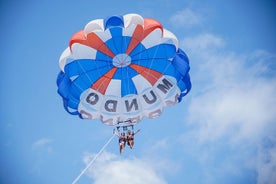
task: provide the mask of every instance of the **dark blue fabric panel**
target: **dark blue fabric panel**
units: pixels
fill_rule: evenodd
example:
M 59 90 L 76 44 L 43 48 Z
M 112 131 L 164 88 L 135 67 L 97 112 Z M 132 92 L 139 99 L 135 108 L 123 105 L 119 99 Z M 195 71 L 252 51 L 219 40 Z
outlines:
M 124 42 L 123 41 L 122 32 L 122 28 L 120 27 L 113 27 L 115 28 L 110 28 L 109 30 L 111 34 L 112 38 L 105 42 L 105 43 L 112 52 L 116 55 L 120 53 L 122 53 L 122 47 Z
M 77 110 L 78 109 L 79 99 L 75 98 L 71 93 L 68 97 L 69 101 L 68 99 L 68 107 L 73 108 L 71 109 L 76 109 Z
M 75 86 L 81 90 L 83 91 L 90 87 L 92 83 L 98 79 L 100 77 L 95 75 L 90 77 L 87 73 L 84 75 L 82 75 L 77 78 L 73 81 L 74 86 Z M 90 73 L 92 73 L 91 71 Z M 94 71 L 93 73 L 95 73 Z
M 68 64 L 65 68 L 67 73 L 71 75 L 69 77 L 75 76 L 76 74 L 77 78 L 73 80 L 73 85 L 68 84 L 68 86 L 71 86 L 69 90 L 68 88 L 67 91 L 70 90 L 73 96 L 78 97 L 83 91 L 87 89 L 97 80 L 103 75 L 110 70 L 113 66 L 112 66 L 106 62 L 102 61 L 86 60 L 79 60 Z M 69 82 L 71 82 L 70 79 Z M 86 71 L 83 70 L 85 69 Z
M 73 109 L 77 109 L 77 104 L 79 103 L 77 99 L 76 102 L 74 97 L 73 96 L 74 102 L 75 103 L 72 103 L 71 94 L 69 93 L 73 92 L 70 90 L 71 82 L 69 78 L 66 74 L 61 71 L 58 76 L 57 81 L 58 88 L 58 92 L 61 96 L 63 100 L 64 109 L 69 113 L 75 115 L 80 114 L 76 111 L 71 111 L 67 108 L 71 106 L 72 106 Z
M 169 75 L 175 78 L 177 82 L 178 81 L 180 80 L 182 76 L 180 74 L 171 63 L 169 60 L 170 64 L 166 66 L 168 67 L 166 68 L 165 69 L 163 72 L 164 75 Z
M 185 82 L 183 80 L 179 80 L 177 84 L 181 91 L 181 92 L 185 90 L 186 88 Z
M 113 77 L 113 79 L 116 79 L 121 80 L 121 95 L 124 96 L 128 94 L 135 94 L 137 93 L 136 89 L 132 80 L 132 77 L 136 76 L 138 73 L 134 70 L 131 68 L 127 66 L 127 67 L 118 68 Z
M 190 68 L 189 65 L 189 60 L 186 54 L 180 49 L 179 49 L 173 61 L 174 68 L 175 67 L 182 75 L 186 75 L 186 73 L 188 73 Z
M 78 59 L 80 60 L 76 60 L 66 65 L 64 69 L 68 77 L 72 77 L 72 76 L 85 74 L 88 71 L 92 71 L 101 70 L 102 68 L 106 68 L 110 65 L 110 61 L 101 61 L 89 59 Z
M 71 110 L 69 110 L 68 105 L 68 99 L 64 99 L 63 97 L 63 105 L 65 110 L 72 115 L 79 115 L 79 111 L 78 113 L 77 109 L 73 111 Z
M 122 27 L 112 27 L 114 28 L 110 28 L 109 30 L 111 34 L 112 38 L 110 39 L 112 39 L 119 36 L 120 37 L 122 37 Z
M 117 70 L 114 75 L 113 78 L 114 79 L 124 79 L 131 78 L 138 74 L 137 72 L 128 66 L 127 67 L 117 68 Z
M 108 63 L 110 63 L 108 62 L 112 63 L 112 59 L 114 59 L 105 54 L 99 51 L 97 51 L 96 58 L 95 60 L 98 61 L 104 61 Z
M 66 74 L 61 71 L 58 76 L 57 82 L 58 88 L 58 92 L 63 98 L 67 98 L 70 90 L 69 91 L 71 82 L 70 80 L 66 75 Z
M 114 54 L 115 55 L 122 53 L 123 48 L 122 50 L 123 46 L 124 47 L 122 43 L 123 43 L 123 38 L 122 36 L 118 36 L 113 38 L 111 39 L 113 40 L 110 40 L 105 43 L 108 47 Z
M 129 55 L 132 57 L 135 57 L 139 58 L 139 53 L 144 52 L 142 51 L 146 50 L 146 49 L 140 42 L 132 51 Z
M 108 28 L 119 26 L 117 27 L 124 27 L 124 21 L 122 16 L 109 16 L 111 17 L 106 17 L 108 18 L 104 19 L 104 23 L 105 29 L 109 29 Z
M 88 82 L 84 82 L 82 78 L 79 78 L 77 79 L 72 82 L 70 90 L 72 95 L 76 98 L 79 99 L 82 92 L 89 88 L 92 85 Z
M 89 76 L 92 77 L 96 75 L 102 76 L 106 74 L 107 72 L 113 68 L 115 67 L 111 64 L 113 63 L 110 63 L 110 64 L 98 69 L 98 70 L 86 72 L 89 73 Z
M 146 49 L 140 49 L 140 51 L 135 53 L 136 54 L 132 53 L 131 56 L 133 60 L 145 59 L 152 58 L 173 58 L 175 54 L 175 47 L 174 45 L 166 44 L 162 44 Z
M 62 81 L 65 75 L 65 73 L 61 71 L 58 73 L 58 74 L 56 82 L 57 86 L 59 86 L 59 85 Z
M 122 80 L 121 83 L 121 93 L 122 97 L 123 97 L 129 94 L 137 94 L 137 91 L 133 82 L 131 78 L 126 78 Z
M 187 73 L 185 77 L 184 76 L 183 80 L 186 86 L 187 90 L 187 93 L 186 91 L 185 95 L 190 91 L 192 86 L 189 73 Z
M 191 89 L 191 83 L 189 74 L 186 75 L 186 76 L 182 78 L 183 79 L 179 81 L 178 84 L 179 87 L 181 91 L 181 94 L 179 98 L 180 102 L 182 98 L 182 97 L 186 96 L 189 92 Z
M 109 66 L 104 67 L 106 68 L 102 68 L 98 70 L 87 71 L 89 72 L 84 73 L 78 77 L 78 78 L 74 80 L 74 82 L 79 88 L 83 89 L 87 89 L 89 87 L 96 81 L 101 77 L 112 68 Z
M 121 45 L 122 49 L 122 53 L 126 53 L 126 51 L 131 39 L 131 37 L 125 36 L 124 35 L 122 42 L 122 47 Z
M 131 39 L 132 38 L 120 35 L 122 30 L 123 29 L 117 28 L 115 28 L 111 29 L 115 31 L 111 32 L 113 38 L 105 42 L 105 43 L 108 47 L 115 55 L 120 54 L 125 54 L 129 43 Z

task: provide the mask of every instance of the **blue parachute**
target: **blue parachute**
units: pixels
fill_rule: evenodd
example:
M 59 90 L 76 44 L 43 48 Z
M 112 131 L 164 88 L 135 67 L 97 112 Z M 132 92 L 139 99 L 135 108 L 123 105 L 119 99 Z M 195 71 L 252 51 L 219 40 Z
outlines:
M 190 91 L 191 87 L 189 72 L 189 61 L 187 55 L 178 46 L 178 41 L 174 34 L 163 28 L 160 22 L 153 19 L 144 18 L 136 14 L 128 14 L 123 16 L 112 16 L 105 19 L 99 19 L 89 22 L 84 29 L 73 35 L 70 41 L 69 46 L 62 54 L 59 61 L 61 71 L 57 77 L 58 92 L 63 99 L 64 107 L 70 114 L 77 115 L 85 119 L 99 119 L 104 123 L 108 125 L 116 125 L 118 122 L 130 120 L 135 123 L 141 121 L 143 117 L 154 118 L 160 116 L 164 107 L 173 105 L 179 103 L 184 96 Z

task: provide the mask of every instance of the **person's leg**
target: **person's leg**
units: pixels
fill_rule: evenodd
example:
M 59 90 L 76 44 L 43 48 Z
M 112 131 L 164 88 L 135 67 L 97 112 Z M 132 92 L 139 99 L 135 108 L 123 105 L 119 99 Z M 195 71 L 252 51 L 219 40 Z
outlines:
M 120 143 L 120 155 L 123 151 L 123 145 L 124 144 Z

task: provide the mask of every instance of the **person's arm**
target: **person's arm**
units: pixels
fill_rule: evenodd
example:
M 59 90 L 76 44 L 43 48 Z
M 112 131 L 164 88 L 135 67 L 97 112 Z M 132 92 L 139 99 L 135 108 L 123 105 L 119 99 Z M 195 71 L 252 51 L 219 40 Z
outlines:
M 138 133 L 141 129 L 138 130 L 133 133 L 133 135 L 134 135 Z

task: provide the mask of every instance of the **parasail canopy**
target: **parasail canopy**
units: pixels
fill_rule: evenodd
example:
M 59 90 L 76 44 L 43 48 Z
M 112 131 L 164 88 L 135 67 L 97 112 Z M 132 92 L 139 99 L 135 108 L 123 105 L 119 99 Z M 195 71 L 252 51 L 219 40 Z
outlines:
M 61 70 L 57 78 L 58 92 L 63 99 L 64 107 L 70 114 L 77 115 L 84 119 L 99 119 L 104 123 L 108 125 L 116 125 L 118 122 L 130 120 L 135 123 L 141 121 L 143 117 L 154 118 L 160 116 L 164 107 L 173 105 L 179 103 L 184 96 L 191 90 L 191 84 L 189 74 L 189 61 L 187 55 L 178 46 L 178 41 L 175 35 L 169 31 L 163 28 L 162 24 L 156 20 L 148 18 L 144 18 L 137 14 L 128 14 L 123 16 L 112 16 L 105 19 L 101 19 L 93 20 L 86 25 L 84 29 L 74 34 L 70 40 L 68 48 L 66 48 L 60 57 L 59 64 Z

